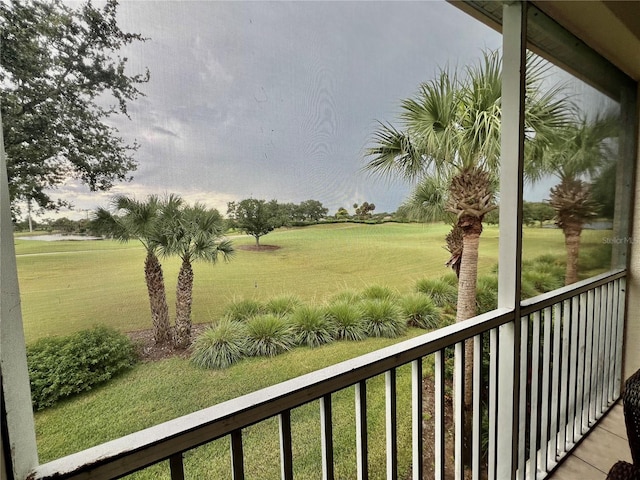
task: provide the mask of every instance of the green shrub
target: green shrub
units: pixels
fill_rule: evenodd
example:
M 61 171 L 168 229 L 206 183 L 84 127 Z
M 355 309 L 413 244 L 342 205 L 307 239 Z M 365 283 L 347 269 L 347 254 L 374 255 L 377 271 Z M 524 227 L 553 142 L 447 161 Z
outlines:
M 394 338 L 403 334 L 406 330 L 406 323 L 402 317 L 402 313 L 399 307 L 392 301 L 388 299 L 372 299 L 362 301 L 363 317 L 367 334 L 372 337 L 381 337 Z
M 367 336 L 363 319 L 363 313 L 357 304 L 346 302 L 336 302 L 326 307 L 326 314 L 328 319 L 334 324 L 336 331 L 336 338 L 343 340 L 348 340 L 357 341 L 364 340 Z
M 477 305 L 477 313 L 479 314 L 488 312 L 497 308 L 498 298 L 498 276 L 491 274 L 479 276 L 477 283 L 476 297 Z
M 193 345 L 193 351 L 191 355 L 191 360 L 197 367 L 219 369 L 226 368 L 235 363 L 247 355 L 247 335 L 246 326 L 242 323 L 228 319 L 224 319 L 206 330 L 197 337 Z
M 537 289 L 534 283 L 528 278 L 523 274 L 521 280 L 521 293 L 520 297 L 522 301 L 523 300 L 534 297 L 541 293 L 541 291 Z
M 90 330 L 81 331 L 66 337 L 44 338 L 27 347 L 27 360 L 34 408 L 38 410 L 53 405 L 60 399 L 89 390 L 94 386 L 110 379 L 122 371 L 131 367 L 135 362 L 135 348 L 130 339 L 114 329 L 105 327 L 97 327 Z
M 428 296 L 432 299 L 435 305 L 441 308 L 448 308 L 453 309 L 457 302 L 457 287 L 453 285 L 446 280 L 441 278 L 427 278 L 416 281 L 415 290 Z
M 241 300 L 236 300 L 227 306 L 224 313 L 225 318 L 234 321 L 244 322 L 251 318 L 264 313 L 264 308 L 262 304 L 256 300 L 246 299 Z
M 266 313 L 270 313 L 275 315 L 284 316 L 292 313 L 296 308 L 301 306 L 302 304 L 301 300 L 297 297 L 293 296 L 282 296 L 271 299 L 267 302 L 265 306 Z
M 440 311 L 435 305 L 432 299 L 422 294 L 415 293 L 403 297 L 400 301 L 400 306 L 406 321 L 408 325 L 426 329 L 434 329 L 439 327 L 440 323 Z
M 397 296 L 390 288 L 377 285 L 372 285 L 363 290 L 361 296 L 362 299 L 374 299 L 383 300 L 388 299 L 393 300 Z
M 529 262 L 523 262 L 523 271 L 527 272 L 532 271 L 540 273 L 547 273 L 554 277 L 560 284 L 560 286 L 564 286 L 565 271 L 566 267 L 564 262 L 553 256 L 549 255 L 543 255 Z
M 335 329 L 333 323 L 325 317 L 324 313 L 320 308 L 304 306 L 295 310 L 291 316 L 291 322 L 296 338 L 298 344 L 312 347 L 316 347 L 333 341 L 335 337 Z
M 289 350 L 295 345 L 295 337 L 289 324 L 281 317 L 271 314 L 264 314 L 251 318 L 246 322 L 248 341 L 247 351 L 250 356 L 274 356 Z
M 440 277 L 441 280 L 449 284 L 457 289 L 458 285 L 458 279 L 457 275 L 453 272 L 448 272 L 450 273 L 445 274 Z
M 338 293 L 331 298 L 330 303 L 334 304 L 335 303 L 347 303 L 354 304 L 358 303 L 362 300 L 362 296 L 360 294 L 350 290 L 349 290 Z
M 529 269 L 523 272 L 522 276 L 523 284 L 526 282 L 530 283 L 538 293 L 543 293 L 551 291 L 564 286 L 564 281 L 551 273 L 547 271 L 540 271 L 536 269 Z

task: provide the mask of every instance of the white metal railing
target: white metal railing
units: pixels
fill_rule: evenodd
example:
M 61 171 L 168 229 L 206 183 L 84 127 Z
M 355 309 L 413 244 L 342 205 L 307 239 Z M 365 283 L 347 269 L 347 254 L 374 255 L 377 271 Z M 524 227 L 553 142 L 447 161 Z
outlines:
M 34 479 L 65 478 L 85 478 L 98 479 L 120 477 L 168 459 L 172 479 L 185 479 L 184 452 L 224 437 L 229 437 L 231 456 L 229 468 L 233 479 L 242 479 L 245 475 L 243 432 L 247 427 L 274 417 L 278 417 L 281 479 L 293 479 L 295 460 L 292 436 L 292 410 L 315 401 L 319 402 L 320 445 L 322 453 L 322 479 L 334 479 L 334 461 L 332 399 L 336 392 L 349 387 L 354 387 L 357 478 L 369 478 L 371 466 L 368 461 L 369 444 L 368 431 L 367 385 L 374 377 L 383 376 L 385 381 L 386 479 L 406 478 L 407 472 L 399 471 L 398 456 L 396 375 L 400 367 L 411 364 L 412 474 L 414 479 L 423 479 L 423 448 L 433 448 L 435 479 L 444 478 L 445 468 L 453 468 L 456 478 L 463 478 L 464 468 L 470 468 L 473 478 L 495 478 L 497 401 L 497 364 L 500 350 L 498 327 L 518 321 L 520 325 L 520 366 L 513 373 L 520 378 L 519 405 L 515 407 L 520 434 L 513 443 L 517 461 L 515 472 L 517 478 L 543 478 L 619 396 L 625 273 L 622 269 L 523 302 L 518 320 L 512 310 L 500 309 L 474 318 L 232 400 L 39 466 L 30 477 Z M 463 466 L 463 416 L 464 342 L 472 338 L 474 347 L 474 384 L 470 467 Z M 423 383 L 432 380 L 435 393 L 433 442 L 423 445 Z M 445 418 L 445 391 L 453 384 L 455 437 L 453 452 L 446 452 L 445 432 L 452 427 Z M 454 379 L 448 378 L 446 365 L 452 349 L 455 353 Z M 433 368 L 433 379 L 423 376 L 425 361 Z M 455 452 L 454 466 L 447 466 L 446 461 Z M 482 417 L 490 417 L 489 428 L 483 427 Z
M 618 398 L 620 394 L 625 293 L 625 276 L 620 272 L 614 275 L 604 275 L 592 280 L 526 301 L 521 308 L 521 354 L 520 377 L 527 381 L 521 381 L 519 410 L 520 432 L 518 455 L 518 478 L 544 478 L 587 432 Z

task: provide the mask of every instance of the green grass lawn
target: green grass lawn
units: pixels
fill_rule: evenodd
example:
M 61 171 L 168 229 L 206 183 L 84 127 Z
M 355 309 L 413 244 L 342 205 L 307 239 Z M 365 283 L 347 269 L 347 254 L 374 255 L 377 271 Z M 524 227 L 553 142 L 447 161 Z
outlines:
M 443 246 L 448 227 L 441 224 L 389 224 L 380 225 L 338 224 L 278 230 L 264 237 L 262 243 L 279 246 L 279 250 L 258 252 L 239 250 L 231 261 L 216 264 L 194 264 L 193 320 L 197 323 L 206 323 L 218 319 L 228 302 L 241 298 L 264 300 L 283 294 L 294 294 L 307 302 L 320 302 L 334 294 L 347 289 L 359 290 L 374 284 L 390 287 L 402 293 L 410 292 L 418 278 L 439 276 L 449 271 L 444 265 L 449 256 Z M 150 316 L 143 270 L 145 251 L 139 243 L 120 244 L 114 241 L 66 241 L 50 242 L 27 240 L 16 237 L 16 248 L 25 334 L 28 343 L 43 336 L 64 335 L 99 324 L 110 325 L 122 331 L 150 328 Z M 532 258 L 544 254 L 564 255 L 563 237 L 558 229 L 525 228 L 523 258 Z M 479 273 L 489 272 L 498 260 L 498 227 L 488 226 L 481 235 Z M 173 310 L 179 260 L 171 258 L 162 260 L 169 304 Z M 583 234 L 583 257 L 588 260 L 594 256 L 588 251 L 603 248 L 602 239 L 608 232 L 586 230 Z M 233 238 L 237 246 L 253 244 L 253 238 L 246 236 Z
M 257 358 L 247 359 L 225 370 L 205 370 L 194 367 L 189 361 L 176 358 L 139 365 L 105 385 L 35 414 L 40 461 L 44 462 L 139 430 L 336 363 L 396 343 L 398 339 L 369 339 L 362 342 L 338 342 L 315 349 L 299 348 L 271 359 Z M 321 468 L 318 401 L 293 410 L 292 417 L 296 478 L 316 479 Z M 244 434 L 248 478 L 279 479 L 278 422 L 274 419 L 249 428 Z M 350 388 L 333 395 L 333 410 L 336 465 L 336 478 L 355 478 L 354 389 Z M 384 404 L 384 377 L 368 381 L 368 388 L 371 478 L 384 478 L 385 439 Z M 188 478 L 227 478 L 229 474 L 228 440 L 224 439 L 190 452 L 185 459 Z M 410 366 L 398 371 L 398 421 L 400 466 L 406 470 L 410 460 Z M 168 465 L 163 464 L 139 473 L 136 478 L 169 478 Z M 400 340 L 421 334 L 422 330 L 412 329 Z
M 419 278 L 441 276 L 449 271 L 443 266 L 449 256 L 442 246 L 448 229 L 446 225 L 386 224 L 382 225 L 338 224 L 275 231 L 264 238 L 262 243 L 282 247 L 274 251 L 255 252 L 240 250 L 230 263 L 195 265 L 194 321 L 208 322 L 218 318 L 228 302 L 242 297 L 263 300 L 282 294 L 293 294 L 308 302 L 319 302 L 343 290 L 360 290 L 376 283 L 407 294 Z M 271 359 L 251 358 L 222 371 L 202 370 L 179 358 L 138 365 L 109 383 L 35 414 L 40 459 L 44 462 L 277 383 L 403 340 L 369 339 L 358 343 L 338 342 L 313 350 L 304 347 Z M 150 328 L 149 309 L 143 275 L 144 249 L 139 245 L 108 241 L 52 242 L 31 241 L 15 238 L 26 336 L 28 342 L 47 335 L 63 335 L 98 324 L 107 324 L 123 331 Z M 319 407 L 317 401 L 293 411 L 294 463 L 296 478 L 315 479 L 320 470 Z M 279 478 L 278 430 L 276 419 L 253 426 L 244 433 L 248 478 Z M 352 388 L 334 394 L 334 432 L 337 478 L 355 478 L 354 392 Z M 384 478 L 384 383 L 381 377 L 370 381 L 369 393 L 370 465 L 374 468 L 370 478 Z M 228 478 L 229 442 L 223 439 L 191 451 L 185 458 L 187 476 L 195 478 Z M 559 229 L 525 228 L 523 259 L 549 254 L 564 257 L 564 241 Z M 407 472 L 410 459 L 409 371 L 401 368 L 398 379 L 400 472 Z M 602 240 L 611 232 L 584 231 L 582 242 L 581 268 L 588 276 L 603 270 L 610 252 Z M 481 239 L 480 273 L 492 271 L 498 259 L 498 227 L 486 226 Z M 163 260 L 169 301 L 173 305 L 178 263 L 176 259 Z M 168 466 L 163 464 L 135 475 L 140 478 L 169 478 Z M 234 238 L 236 245 L 250 245 L 254 240 L 249 237 Z M 422 333 L 413 328 L 403 339 Z

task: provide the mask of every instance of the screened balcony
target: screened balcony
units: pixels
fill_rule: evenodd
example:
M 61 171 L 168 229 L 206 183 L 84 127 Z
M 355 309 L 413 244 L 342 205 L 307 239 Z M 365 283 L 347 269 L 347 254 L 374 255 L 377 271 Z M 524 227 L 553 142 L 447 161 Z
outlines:
M 527 15 L 524 5 L 469 2 L 461 7 L 486 21 L 501 23 L 504 46 L 504 101 L 501 182 L 499 299 L 497 309 L 462 322 L 173 420 L 45 464 L 38 465 L 29 403 L 24 401 L 25 365 L 20 358 L 21 324 L 12 317 L 11 291 L 18 285 L 10 272 L 15 269 L 10 232 L 6 181 L 2 193 L 2 367 L 3 381 L 2 478 L 117 478 L 157 465 L 172 479 L 191 478 L 189 460 L 196 450 L 213 442 L 225 442 L 229 451 L 228 478 L 261 478 L 254 462 L 246 462 L 251 429 L 263 423 L 273 426 L 273 447 L 280 455 L 270 467 L 286 479 L 296 478 L 296 410 L 309 405 L 316 410 L 320 434 L 314 438 L 322 452 L 322 467 L 316 478 L 346 478 L 334 468 L 336 428 L 347 428 L 354 433 L 356 478 L 373 478 L 372 469 L 385 471 L 384 478 L 549 478 L 572 464 L 560 465 L 592 430 L 621 420 L 618 400 L 624 379 L 640 365 L 633 348 L 638 330 L 633 312 L 640 295 L 636 283 L 634 242 L 622 242 L 614 247 L 610 271 L 531 299 L 520 301 L 522 244 L 521 225 L 523 143 L 524 131 L 521 120 L 524 38 L 528 17 L 531 32 L 551 44 L 567 39 L 565 30 L 540 31 L 551 20 L 532 6 Z M 615 90 L 629 129 L 616 190 L 618 209 L 614 231 L 616 238 L 632 239 L 631 216 L 637 217 L 632 201 L 637 150 L 636 83 L 617 70 L 610 76 L 599 71 L 590 79 L 604 89 Z M 386 454 L 383 467 L 369 457 L 369 384 L 384 381 Z M 473 344 L 473 408 L 471 414 L 464 409 L 464 343 Z M 345 392 L 353 396 L 353 421 L 336 423 L 332 398 Z M 589 69 L 605 67 L 580 51 L 572 62 L 566 51 L 555 52 L 589 78 Z M 398 418 L 410 416 L 410 452 L 399 449 Z M 399 457 L 409 456 L 410 471 L 399 468 Z M 425 402 L 433 406 L 433 416 L 425 417 Z M 398 378 L 408 379 L 409 388 L 399 388 Z M 463 432 L 465 417 L 470 418 L 471 432 Z M 433 425 L 433 435 L 424 434 L 427 420 Z M 469 462 L 463 462 L 465 447 L 470 451 Z M 434 459 L 425 466 L 425 457 Z

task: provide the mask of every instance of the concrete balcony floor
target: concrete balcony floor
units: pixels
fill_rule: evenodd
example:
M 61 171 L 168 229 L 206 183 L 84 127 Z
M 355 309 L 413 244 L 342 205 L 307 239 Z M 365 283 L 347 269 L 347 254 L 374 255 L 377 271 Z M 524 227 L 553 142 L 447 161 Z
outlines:
M 622 403 L 620 400 L 606 415 L 563 463 L 547 478 L 557 480 L 606 480 L 607 473 L 613 464 L 619 460 L 624 460 L 631 463 L 632 461 L 625 428 Z

